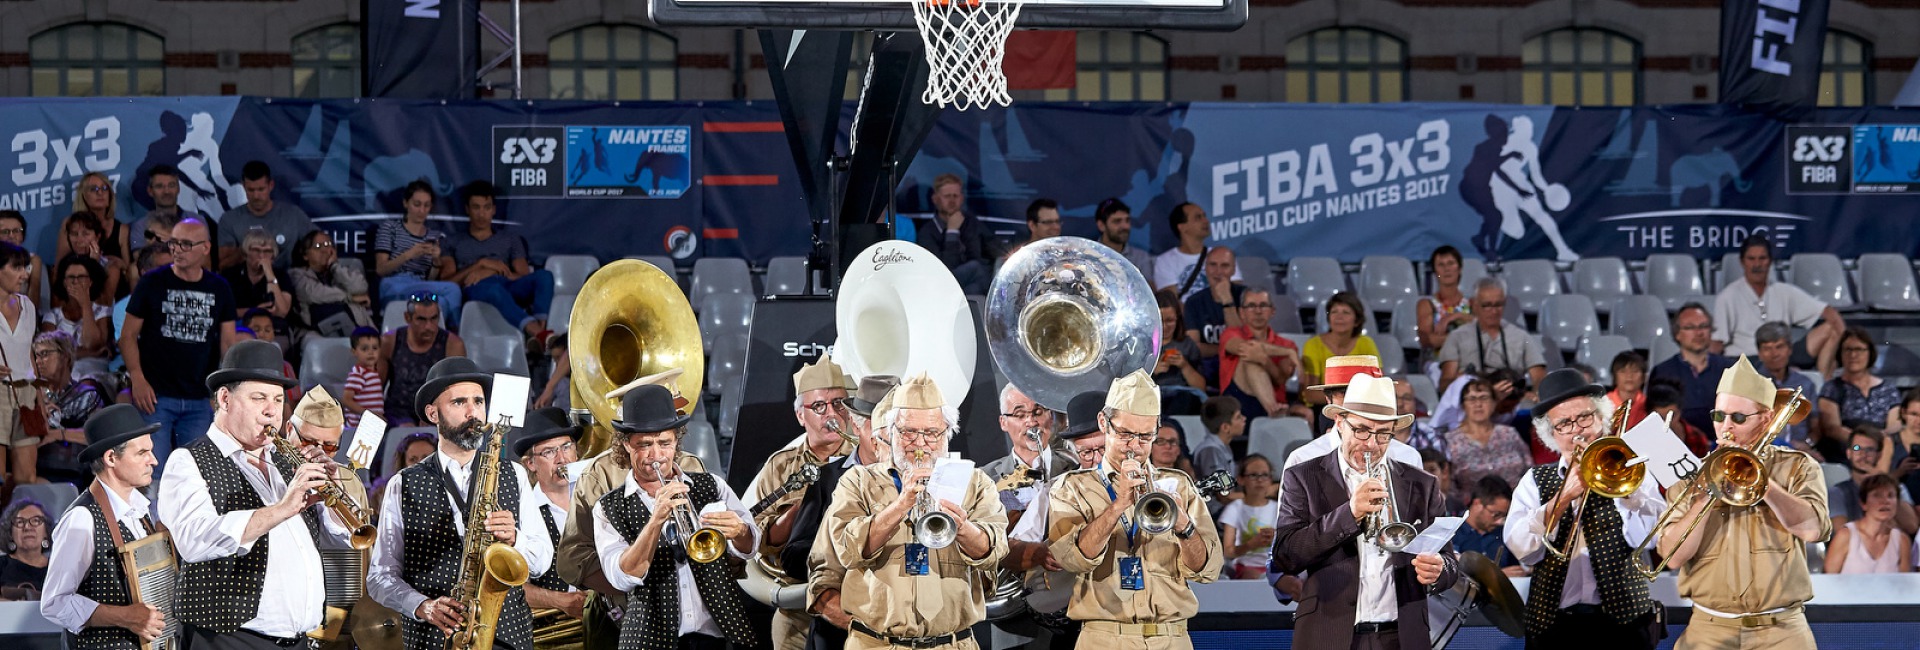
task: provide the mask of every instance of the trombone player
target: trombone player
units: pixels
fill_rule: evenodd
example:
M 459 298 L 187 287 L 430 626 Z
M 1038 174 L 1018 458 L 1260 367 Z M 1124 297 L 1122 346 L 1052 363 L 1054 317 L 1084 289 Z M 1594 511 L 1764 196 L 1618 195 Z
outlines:
M 1536 466 L 1523 477 L 1515 490 L 1504 535 L 1506 545 L 1522 563 L 1533 569 L 1526 611 L 1526 648 L 1546 649 L 1584 646 L 1603 639 L 1612 650 L 1652 649 L 1665 634 L 1657 603 L 1650 598 L 1647 582 L 1634 567 L 1632 546 L 1651 532 L 1665 505 L 1653 481 L 1641 480 L 1635 486 L 1595 486 L 1598 490 L 1631 492 L 1617 500 L 1589 490 L 1584 477 L 1599 467 L 1581 467 L 1582 453 L 1601 437 L 1623 433 L 1609 431 L 1612 413 L 1601 386 L 1587 382 L 1578 370 L 1563 369 L 1547 374 L 1539 387 L 1533 430 L 1543 444 L 1561 454 L 1560 462 Z
M 1679 595 L 1695 603 L 1691 622 L 1675 646 L 1679 650 L 1815 648 L 1815 642 L 1802 607 L 1813 595 L 1806 556 L 1806 544 L 1828 540 L 1831 532 L 1825 481 L 1817 461 L 1797 450 L 1772 444 L 1773 437 L 1800 411 L 1798 403 L 1785 403 L 1772 382 L 1759 375 L 1744 356 L 1722 375 L 1711 414 L 1721 448 L 1734 447 L 1754 452 L 1764 479 L 1764 496 L 1751 506 L 1735 507 L 1706 496 L 1707 490 L 1688 490 L 1699 477 L 1670 487 L 1669 493 L 1693 495 L 1671 503 L 1659 536 L 1659 549 L 1679 571 Z M 1702 518 L 1694 534 L 1685 535 Z
M 1192 649 L 1185 622 L 1198 612 L 1198 602 L 1187 582 L 1209 583 L 1216 579 L 1223 561 L 1218 532 L 1191 479 L 1177 470 L 1152 470 L 1149 451 L 1158 430 L 1160 407 L 1158 388 L 1144 371 L 1137 370 L 1112 382 L 1097 422 L 1107 441 L 1105 456 L 1099 468 L 1069 472 L 1051 492 L 1050 553 L 1064 570 L 1077 575 L 1067 607 L 1068 617 L 1083 622 L 1076 647 L 1170 650 Z
M 793 375 L 795 391 L 794 415 L 805 431 L 800 444 L 779 450 L 769 457 L 745 491 L 744 502 L 757 503 L 783 486 L 791 475 L 808 464 L 820 470 L 832 460 L 842 458 L 849 452 L 854 433 L 848 426 L 849 419 L 846 407 L 849 380 L 839 366 L 823 356 L 818 362 L 805 365 Z M 803 491 L 796 490 L 788 493 L 753 518 L 756 527 L 765 533 L 759 553 L 766 559 L 777 560 L 790 540 Z M 773 650 L 803 650 L 811 621 L 805 610 L 776 609 L 772 622 Z M 805 575 L 790 575 L 782 586 L 805 580 Z
M 932 498 L 928 484 L 936 459 L 944 457 L 958 420 L 957 409 L 946 404 L 938 387 L 924 371 L 899 385 L 879 409 L 875 427 L 885 431 L 892 449 L 890 461 L 851 468 L 838 483 L 823 526 L 835 560 L 845 567 L 839 603 L 850 618 L 846 650 L 886 650 L 900 645 L 922 650 L 941 648 L 975 650 L 971 627 L 984 620 L 986 594 L 995 581 L 994 570 L 1006 553 L 1006 514 L 990 481 L 977 469 L 972 472 L 960 503 Z

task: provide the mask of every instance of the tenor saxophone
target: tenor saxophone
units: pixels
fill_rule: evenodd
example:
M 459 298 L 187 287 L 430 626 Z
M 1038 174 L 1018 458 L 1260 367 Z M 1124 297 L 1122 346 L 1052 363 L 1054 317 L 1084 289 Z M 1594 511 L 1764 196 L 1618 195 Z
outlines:
M 492 650 L 508 589 L 525 584 L 529 577 L 529 565 L 521 554 L 506 544 L 498 542 L 485 526 L 489 514 L 497 510 L 497 492 L 505 434 L 511 427 L 504 418 L 489 427 L 485 446 L 476 459 L 469 491 L 471 497 L 459 577 L 452 595 L 462 605 L 464 624 L 447 637 L 447 650 Z

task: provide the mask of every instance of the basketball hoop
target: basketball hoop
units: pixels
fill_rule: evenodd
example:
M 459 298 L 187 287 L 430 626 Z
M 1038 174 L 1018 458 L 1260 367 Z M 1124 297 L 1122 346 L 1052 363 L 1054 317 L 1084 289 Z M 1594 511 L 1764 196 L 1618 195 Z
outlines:
M 923 41 L 930 72 L 923 99 L 925 103 L 965 110 L 972 107 L 1007 106 L 1011 101 L 1003 65 L 1006 41 L 1014 27 L 1024 2 L 1020 0 L 912 0 L 914 17 Z

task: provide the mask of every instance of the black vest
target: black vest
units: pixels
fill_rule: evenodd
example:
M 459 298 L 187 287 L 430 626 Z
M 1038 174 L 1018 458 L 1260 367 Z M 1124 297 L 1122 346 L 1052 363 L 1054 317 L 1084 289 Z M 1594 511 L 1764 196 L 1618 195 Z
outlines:
M 244 623 L 256 617 L 263 588 L 270 547 L 270 535 L 261 535 L 248 553 L 218 558 L 204 562 L 182 564 L 175 596 L 174 612 L 180 621 L 221 634 L 234 633 Z M 207 485 L 216 513 L 223 515 L 235 511 L 255 510 L 265 507 L 258 494 L 231 459 L 223 455 L 211 439 L 203 439 L 186 447 Z M 312 508 L 307 508 L 300 515 L 318 549 L 320 527 Z M 283 480 L 290 483 L 295 468 L 278 454 L 272 454 L 273 461 Z
M 677 556 L 678 549 L 662 535 L 655 549 L 652 562 L 642 584 L 630 591 L 621 627 L 619 646 L 620 650 L 672 650 L 678 646 L 681 602 L 678 593 L 678 563 L 687 561 Z M 717 622 L 727 640 L 740 647 L 761 647 L 754 629 L 744 618 L 744 595 L 731 573 L 729 561 L 724 559 L 707 564 L 689 563 L 696 588 L 711 617 Z M 603 497 L 599 503 L 609 521 L 625 540 L 633 542 L 652 517 L 638 493 L 627 495 L 624 481 Z M 688 502 L 694 513 L 719 499 L 714 478 L 708 473 L 689 473 Z M 684 536 L 692 531 L 680 531 Z
M 1581 534 L 1586 543 L 1602 610 L 1620 624 L 1629 623 L 1656 605 L 1650 598 L 1647 583 L 1632 567 L 1631 548 L 1625 539 L 1620 515 L 1613 499 L 1589 492 L 1579 514 Z M 1554 625 L 1562 597 L 1569 560 L 1547 553 L 1534 568 L 1524 621 L 1531 635 L 1545 634 Z M 1535 466 L 1533 473 L 1543 504 L 1550 504 L 1563 487 L 1565 480 L 1557 463 Z M 1545 541 L 1557 548 L 1564 548 L 1574 526 L 1573 507 L 1566 507 L 1556 524 L 1554 537 Z
M 91 492 L 83 492 L 72 507 L 87 509 L 93 520 L 93 555 L 92 562 L 75 592 L 102 605 L 128 605 L 132 600 L 117 550 L 110 535 L 104 510 L 94 501 Z M 86 650 L 138 650 L 139 638 L 131 631 L 124 628 L 87 626 L 75 637 L 70 637 L 74 646 Z
M 530 584 L 547 590 L 559 592 L 567 592 L 570 586 L 557 574 L 557 563 L 546 572 L 529 580 Z M 549 533 L 551 539 L 557 543 L 561 535 L 550 509 L 558 506 L 549 504 L 540 507 L 541 516 L 546 529 Z
M 464 541 L 454 520 L 460 516 L 450 504 L 444 487 L 442 466 L 437 454 L 401 472 L 402 538 L 401 577 L 406 584 L 429 599 L 451 596 L 459 577 Z M 495 636 L 496 646 L 505 645 L 518 650 L 532 650 L 531 616 L 522 587 L 511 587 L 505 597 Z M 446 641 L 438 628 L 406 616 L 403 620 L 403 636 L 407 648 L 442 648 Z M 514 464 L 502 461 L 496 495 L 496 507 L 519 515 L 519 496 Z

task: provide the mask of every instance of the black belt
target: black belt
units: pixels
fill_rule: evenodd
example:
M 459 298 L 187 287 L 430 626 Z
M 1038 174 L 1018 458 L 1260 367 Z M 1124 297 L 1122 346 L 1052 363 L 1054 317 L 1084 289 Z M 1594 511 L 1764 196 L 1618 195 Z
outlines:
M 1364 622 L 1355 624 L 1354 631 L 1355 635 L 1364 634 L 1370 634 L 1392 632 L 1397 630 L 1397 621 L 1387 621 L 1383 622 Z
M 278 637 L 267 635 L 250 629 L 240 628 L 238 632 L 269 641 L 280 647 L 295 647 L 309 643 L 310 639 L 304 636 L 288 638 Z
M 856 620 L 850 622 L 850 629 L 887 642 L 891 645 L 915 648 L 931 648 L 955 643 L 969 639 L 972 635 L 971 629 L 964 629 L 949 635 L 926 637 L 896 637 L 880 634 Z

